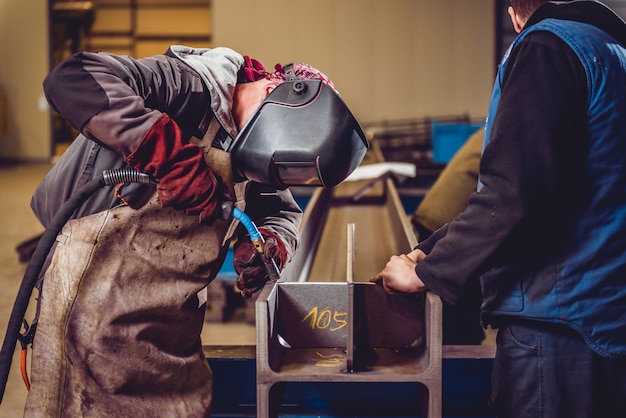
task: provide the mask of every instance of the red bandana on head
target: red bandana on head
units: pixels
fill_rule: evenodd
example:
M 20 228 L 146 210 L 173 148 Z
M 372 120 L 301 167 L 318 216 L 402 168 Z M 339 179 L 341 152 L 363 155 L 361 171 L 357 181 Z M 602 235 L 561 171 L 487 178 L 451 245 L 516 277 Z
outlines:
M 259 61 L 248 56 L 244 56 L 244 67 L 243 69 L 247 80 L 253 82 L 264 78 L 268 78 L 270 74 L 266 71 L 264 67 Z
M 248 56 L 244 56 L 244 63 L 243 70 L 247 81 L 252 82 L 266 78 L 275 82 L 280 83 L 286 81 L 285 75 L 283 73 L 283 68 L 281 64 L 275 64 L 275 72 L 269 73 L 259 61 Z M 293 67 L 295 74 L 298 78 L 309 80 L 320 80 L 336 90 L 331 80 L 323 73 L 310 65 L 303 63 L 294 63 Z

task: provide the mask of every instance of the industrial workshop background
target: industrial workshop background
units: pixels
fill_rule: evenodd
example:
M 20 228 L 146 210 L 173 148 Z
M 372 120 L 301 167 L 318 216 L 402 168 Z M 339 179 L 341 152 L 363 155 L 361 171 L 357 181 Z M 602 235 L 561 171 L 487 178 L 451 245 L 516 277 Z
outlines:
M 171 42 L 197 46 L 227 46 L 254 57 L 268 65 L 289 60 L 305 61 L 325 70 L 337 84 L 344 99 L 362 122 L 463 114 L 474 120 L 485 114 L 497 62 L 513 36 L 505 11 L 508 0 L 318 0 L 311 2 L 288 0 L 107 0 L 80 1 L 37 0 L 0 0 L 0 160 L 46 161 L 56 154 L 55 142 L 66 140 L 48 108 L 42 93 L 41 82 L 50 69 L 63 55 L 76 48 L 97 49 L 140 56 L 162 52 Z M 626 13 L 626 0 L 606 0 L 607 4 L 624 17 Z M 73 21 L 81 8 L 90 10 L 82 15 L 84 26 Z M 67 38 L 85 35 L 78 43 Z
M 323 70 L 333 79 L 345 101 L 364 126 L 393 126 L 402 132 L 387 143 L 400 144 L 396 154 L 417 163 L 412 152 L 397 138 L 420 139 L 421 121 L 441 117 L 460 117 L 473 129 L 484 120 L 497 64 L 515 35 L 506 12 L 508 0 L 96 0 L 89 1 L 26 0 L 0 0 L 0 168 L 4 169 L 4 183 L 0 189 L 6 202 L 11 202 L 0 215 L 10 227 L 5 227 L 2 235 L 7 251 L 2 251 L 0 277 L 20 277 L 25 264 L 17 264 L 14 247 L 37 232 L 39 227 L 26 203 L 40 179 L 24 176 L 23 166 L 10 164 L 35 162 L 35 175 L 43 176 L 49 165 L 74 137 L 74 131 L 48 108 L 42 89 L 42 80 L 60 60 L 77 50 L 101 50 L 138 57 L 162 53 L 171 43 L 200 47 L 227 46 L 258 59 L 269 67 L 277 63 L 305 61 Z M 26 394 L 16 370 L 12 400 L 0 410 L 0 418 L 7 411 L 22 410 Z M 602 0 L 622 17 L 626 17 L 626 0 Z M 425 190 L 422 186 L 415 196 L 404 189 L 403 200 L 414 206 Z M 436 162 L 434 169 L 429 172 L 420 165 L 420 176 L 435 177 L 446 162 Z M 473 382 L 459 387 L 463 395 L 485 389 Z M 33 220 L 25 227 L 10 215 L 17 211 L 25 214 Z M 4 284 L 3 301 L 12 300 L 17 288 L 9 291 Z M 0 321 L 0 330 L 4 330 L 9 304 L 4 302 L 5 319 Z M 430 150 L 430 144 L 420 143 L 416 151 Z M 411 124 L 394 124 L 393 121 L 418 121 Z M 25 181 L 32 183 L 32 189 L 23 187 Z M 219 322 L 215 314 L 210 320 Z
M 256 58 L 268 66 L 287 61 L 305 61 L 325 70 L 338 86 L 343 98 L 362 122 L 433 115 L 466 113 L 473 117 L 483 117 L 494 75 L 495 0 L 317 0 L 313 2 L 285 0 L 94 0 L 90 32 L 78 47 L 109 50 L 139 56 L 163 52 L 169 43 L 181 43 L 196 46 L 227 46 Z M 69 41 L 62 45 L 58 45 L 59 26 L 72 17 L 69 3 L 90 3 L 73 1 L 59 2 L 40 0 L 0 0 L 0 90 L 6 99 L 4 132 L 0 131 L 0 160 L 48 160 L 54 153 L 49 110 L 42 93 L 41 82 L 58 58 L 76 46 Z

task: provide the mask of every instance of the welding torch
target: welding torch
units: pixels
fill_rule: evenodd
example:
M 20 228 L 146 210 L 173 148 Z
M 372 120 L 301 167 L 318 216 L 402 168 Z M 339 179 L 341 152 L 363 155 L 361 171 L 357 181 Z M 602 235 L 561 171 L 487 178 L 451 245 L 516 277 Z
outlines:
M 230 201 L 225 201 L 221 206 L 222 219 L 226 220 L 230 219 L 231 216 L 239 221 L 245 228 L 249 234 L 252 245 L 256 250 L 266 269 L 270 281 L 275 282 L 280 278 L 279 271 L 275 261 L 264 253 L 265 240 L 255 224 L 247 214 L 234 206 L 234 202 Z

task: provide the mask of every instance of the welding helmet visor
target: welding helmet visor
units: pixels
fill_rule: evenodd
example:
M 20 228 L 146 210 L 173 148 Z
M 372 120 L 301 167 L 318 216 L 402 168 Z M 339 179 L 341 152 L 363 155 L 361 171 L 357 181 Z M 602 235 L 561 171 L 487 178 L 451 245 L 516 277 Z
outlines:
M 281 83 L 269 94 L 229 147 L 236 174 L 249 180 L 282 189 L 291 186 L 320 186 L 332 188 L 345 179 L 363 160 L 369 145 L 363 130 L 344 102 L 333 88 L 319 80 L 306 80 L 298 79 Z

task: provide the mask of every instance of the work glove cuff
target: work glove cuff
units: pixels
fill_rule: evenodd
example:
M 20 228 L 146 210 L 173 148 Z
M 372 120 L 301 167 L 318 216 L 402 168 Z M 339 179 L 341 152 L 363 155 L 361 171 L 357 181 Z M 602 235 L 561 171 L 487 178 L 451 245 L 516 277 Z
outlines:
M 174 120 L 170 118 L 167 114 L 163 113 L 151 127 L 137 147 L 124 159 L 129 165 L 139 171 L 151 175 L 157 182 L 158 203 L 162 206 L 184 211 L 189 215 L 199 215 L 200 222 L 207 224 L 212 224 L 214 220 L 220 216 L 219 203 L 223 200 L 226 188 L 221 180 L 204 161 L 204 154 L 201 148 L 185 141 L 183 133 Z

